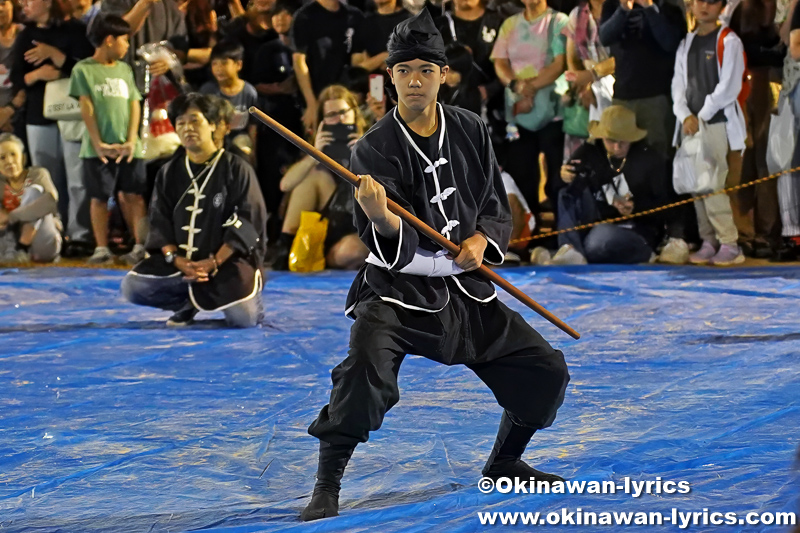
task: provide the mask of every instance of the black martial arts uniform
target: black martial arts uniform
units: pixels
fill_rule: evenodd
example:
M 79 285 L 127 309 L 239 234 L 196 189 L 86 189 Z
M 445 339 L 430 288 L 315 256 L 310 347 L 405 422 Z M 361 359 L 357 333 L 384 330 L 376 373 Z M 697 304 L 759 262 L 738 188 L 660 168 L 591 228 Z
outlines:
M 419 355 L 444 364 L 465 364 L 488 385 L 505 411 L 502 434 L 494 454 L 520 456 L 534 431 L 551 425 L 563 400 L 569 376 L 562 352 L 553 349 L 521 316 L 499 301 L 493 284 L 475 272 L 465 273 L 446 257 L 443 250 L 403 221 L 398 235 L 391 239 L 380 236 L 358 205 L 354 211 L 360 237 L 372 252 L 359 272 L 348 295 L 346 314 L 356 320 L 351 330 L 349 356 L 332 371 L 333 388 L 330 400 L 308 432 L 322 441 L 318 487 L 332 476 L 323 466 L 327 446 L 352 449 L 380 427 L 385 414 L 399 399 L 397 375 L 405 354 Z M 511 218 L 504 187 L 486 128 L 477 115 L 458 108 L 437 104 L 439 115 L 438 131 L 429 138 L 418 137 L 403 121 L 396 107 L 355 144 L 351 160 L 352 172 L 371 175 L 385 187 L 387 196 L 457 244 L 480 231 L 488 241 L 484 259 L 493 264 L 502 263 L 511 230 Z M 506 439 L 514 426 L 518 433 Z
M 150 231 L 145 245 L 152 257 L 138 263 L 123 281 L 123 293 L 132 303 L 174 310 L 181 309 L 189 298 L 196 309 L 205 311 L 226 310 L 258 298 L 263 284 L 261 269 L 266 248 L 266 207 L 254 170 L 248 163 L 224 150 L 220 150 L 206 163 L 196 164 L 189 161 L 188 156 L 174 157 L 159 171 L 150 208 Z M 166 263 L 161 248 L 171 244 L 178 247 L 177 254 L 193 261 L 202 260 L 217 252 L 224 243 L 236 250 L 232 257 L 220 265 L 219 272 L 206 283 L 181 283 L 183 274 L 173 265 Z

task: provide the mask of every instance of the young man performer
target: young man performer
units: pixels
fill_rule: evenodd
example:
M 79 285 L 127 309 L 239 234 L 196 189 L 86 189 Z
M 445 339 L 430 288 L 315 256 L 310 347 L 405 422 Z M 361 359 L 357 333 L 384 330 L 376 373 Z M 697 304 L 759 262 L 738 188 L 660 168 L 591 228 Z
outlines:
M 405 354 L 416 354 L 447 365 L 465 364 L 488 385 L 504 410 L 496 443 L 482 472 L 487 476 L 558 481 L 558 476 L 537 471 L 520 459 L 535 430 L 550 427 L 563 400 L 569 376 L 562 352 L 555 350 L 518 314 L 499 301 L 492 284 L 473 271 L 485 260 L 496 265 L 503 261 L 511 229 L 509 207 L 486 127 L 475 113 L 437 103 L 436 96 L 447 72 L 443 40 L 425 9 L 420 14 L 397 25 L 389 39 L 387 63 L 400 103 L 355 144 L 350 169 L 362 174 L 355 217 L 360 237 L 371 251 L 366 265 L 360 270 L 348 296 L 346 313 L 355 320 L 351 333 L 349 356 L 332 371 L 333 387 L 330 400 L 308 430 L 321 441 L 316 485 L 310 502 L 300 516 L 305 521 L 338 515 L 338 496 L 343 472 L 357 444 L 368 440 L 369 432 L 380 428 L 385 413 L 399 401 L 397 375 Z M 461 246 L 461 253 L 454 259 L 387 209 L 387 196 Z

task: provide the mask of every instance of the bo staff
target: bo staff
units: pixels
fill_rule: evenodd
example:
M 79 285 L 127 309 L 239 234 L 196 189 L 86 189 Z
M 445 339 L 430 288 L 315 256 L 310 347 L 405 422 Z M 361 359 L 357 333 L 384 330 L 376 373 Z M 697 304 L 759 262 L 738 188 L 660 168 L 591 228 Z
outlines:
M 271 128 L 339 176 L 358 188 L 360 180 L 357 176 L 270 117 L 255 107 L 250 107 L 249 112 L 263 123 Z M 482 264 L 477 270 L 485 277 L 501 287 L 528 307 L 575 339 L 579 339 L 580 335 L 573 329 L 502 277 Z M 418 231 L 446 250 L 455 258 L 461 251 L 459 246 L 449 240 L 393 201 L 387 197 L 388 209 L 408 223 Z

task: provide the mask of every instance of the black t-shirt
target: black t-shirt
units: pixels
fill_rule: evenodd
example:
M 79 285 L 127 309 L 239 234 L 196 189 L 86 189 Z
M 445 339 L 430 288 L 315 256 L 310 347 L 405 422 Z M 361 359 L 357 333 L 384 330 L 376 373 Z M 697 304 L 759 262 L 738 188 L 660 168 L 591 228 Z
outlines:
M 414 132 L 403 120 L 401 116 L 400 119 L 403 123 L 406 129 L 415 143 L 420 149 L 432 162 L 438 159 L 439 147 L 439 141 L 441 125 L 441 118 L 438 114 L 438 108 L 437 110 L 437 120 L 438 122 L 436 131 L 428 137 L 424 137 Z M 412 146 L 408 150 L 412 150 L 416 153 Z
M 469 48 L 473 57 L 473 68 L 458 91 L 458 95 L 453 99 L 453 91 L 445 89 L 443 95 L 447 98 L 446 102 L 463 107 L 479 114 L 481 113 L 481 95 L 477 87 L 486 86 L 490 116 L 492 109 L 502 109 L 503 103 L 502 85 L 497 79 L 493 62 L 490 58 L 498 32 L 505 18 L 498 11 L 487 8 L 482 16 L 476 20 L 470 21 L 461 19 L 450 13 L 436 19 L 435 23 L 441 34 L 446 45 L 457 42 Z
M 240 78 L 253 84 L 258 83 L 252 80 L 257 79 L 257 72 L 260 68 L 256 60 L 256 55 L 262 45 L 278 38 L 278 34 L 272 29 L 261 31 L 254 35 L 247 30 L 247 21 L 245 17 L 240 17 L 231 21 L 222 28 L 222 34 L 223 38 L 236 40 L 244 47 L 243 66 L 240 74 Z
M 656 0 L 655 7 L 642 8 L 638 3 L 629 11 L 622 10 L 619 0 L 604 0 L 600 29 L 600 37 L 603 42 L 603 33 L 620 20 L 615 17 L 622 17 L 624 28 L 620 35 L 603 44 L 609 47 L 612 55 L 616 61 L 614 97 L 624 100 L 638 99 L 670 94 L 672 77 L 674 72 L 675 54 L 679 42 L 686 34 L 686 23 L 684 15 L 677 6 L 663 0 Z M 674 39 L 675 48 L 667 53 L 663 34 L 668 34 Z M 647 17 L 652 17 L 658 26 L 651 26 Z
M 81 21 L 70 20 L 51 25 L 45 28 L 38 27 L 34 24 L 26 25 L 17 36 L 12 53 L 12 66 L 10 76 L 13 87 L 14 93 L 24 89 L 26 96 L 26 112 L 25 123 L 29 125 L 49 125 L 55 123 L 43 117 L 45 81 L 39 81 L 30 86 L 25 85 L 24 76 L 42 65 L 35 65 L 25 60 L 24 55 L 27 51 L 35 47 L 34 41 L 52 46 L 58 49 L 67 56 L 65 62 L 60 68 L 63 77 L 68 78 L 74 65 L 80 60 L 93 55 L 94 49 L 86 37 L 86 27 Z M 56 66 L 48 59 L 44 64 L 50 64 Z
M 794 10 L 792 15 L 790 27 L 791 31 L 800 30 L 800 8 L 796 6 Z
M 479 37 L 483 24 L 483 17 L 473 20 L 466 20 L 451 16 L 454 24 L 457 40 L 462 44 L 470 48 L 473 52 L 478 48 L 479 42 Z M 452 37 L 452 31 L 449 25 L 446 30 Z
M 387 51 L 387 43 L 392 31 L 397 24 L 410 17 L 411 15 L 407 10 L 402 9 L 394 13 L 386 15 L 382 15 L 378 13 L 371 13 L 365 16 L 364 20 L 360 23 L 355 32 L 353 40 L 353 53 L 359 53 L 365 52 L 371 57 Z
M 363 14 L 358 9 L 340 2 L 338 10 L 332 13 L 315 1 L 304 6 L 296 12 L 291 31 L 293 47 L 296 52 L 305 54 L 313 91 L 317 96 L 326 87 L 339 81 L 343 69 L 350 64 L 353 35 L 363 19 Z
M 267 84 L 283 82 L 294 74 L 292 59 L 292 50 L 278 38 L 262 45 L 257 52 L 255 62 L 258 67 L 254 72 L 253 84 L 257 86 L 262 83 Z M 294 123 L 300 114 L 299 107 L 298 92 L 292 94 L 274 94 L 268 95 L 260 94 L 260 102 L 265 112 L 288 127 L 288 123 Z
M 259 68 L 255 70 L 252 83 L 256 84 L 265 83 L 277 83 L 282 82 L 294 74 L 292 58 L 292 50 L 279 39 L 275 39 L 260 46 L 255 57 L 255 61 Z

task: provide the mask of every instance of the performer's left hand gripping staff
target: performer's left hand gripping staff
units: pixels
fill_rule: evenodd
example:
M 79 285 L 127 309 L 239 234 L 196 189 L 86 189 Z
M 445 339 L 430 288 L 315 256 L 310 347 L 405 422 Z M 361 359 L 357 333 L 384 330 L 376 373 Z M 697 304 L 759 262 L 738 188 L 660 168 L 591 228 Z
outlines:
M 384 187 L 369 175 L 358 175 L 360 181 L 355 193 L 356 198 L 364 212 L 373 224 L 380 235 L 388 239 L 392 239 L 398 235 L 401 225 L 401 218 L 390 211 L 388 207 L 386 193 Z M 476 270 L 481 266 L 488 241 L 482 233 L 477 233 L 461 242 L 460 252 L 454 259 L 455 264 L 466 272 Z
M 255 107 L 250 107 L 250 113 L 255 117 L 324 165 L 335 174 L 349 182 L 360 190 L 361 182 L 357 176 L 332 159 L 315 148 L 303 139 Z M 386 224 L 391 223 L 395 232 L 399 231 L 401 219 L 446 250 L 456 259 L 456 263 L 463 268 L 463 264 L 470 265 L 471 261 L 467 262 L 463 257 L 461 248 L 444 237 L 438 232 L 410 213 L 391 199 L 387 200 L 384 190 L 383 198 L 389 212 L 396 216 L 391 217 L 385 216 Z M 477 266 L 476 270 L 547 320 L 575 339 L 579 339 L 580 335 L 576 331 L 495 272 L 479 262 L 475 256 Z M 473 239 L 478 239 L 475 235 L 463 241 L 462 245 Z M 469 247 L 474 255 L 474 248 L 471 242 Z M 379 210 L 379 220 L 383 211 Z M 371 178 L 373 185 L 378 183 Z M 386 237 L 383 233 L 379 232 L 381 236 Z

